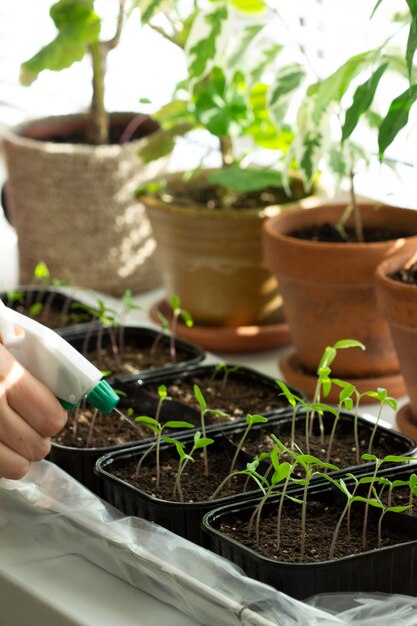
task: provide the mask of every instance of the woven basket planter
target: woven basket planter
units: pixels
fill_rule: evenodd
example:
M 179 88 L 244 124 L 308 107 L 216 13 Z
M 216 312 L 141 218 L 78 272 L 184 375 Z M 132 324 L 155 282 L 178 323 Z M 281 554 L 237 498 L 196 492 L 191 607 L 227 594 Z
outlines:
M 5 133 L 3 143 L 8 174 L 6 197 L 9 217 L 19 236 L 20 283 L 30 283 L 36 264 L 41 260 L 45 261 L 53 277 L 67 280 L 80 286 L 119 296 L 128 288 L 135 292 L 141 292 L 159 285 L 159 273 L 155 264 L 155 246 L 150 225 L 143 206 L 133 197 L 133 191 L 150 173 L 148 167 L 142 166 L 137 155 L 140 139 L 121 144 L 94 146 L 83 143 L 69 143 L 67 138 L 81 133 L 87 116 L 81 115 L 48 118 L 25 124 Z M 112 128 L 120 128 L 119 137 L 134 114 L 112 114 Z M 157 124 L 146 116 L 141 126 L 141 135 L 145 136 L 156 130 Z

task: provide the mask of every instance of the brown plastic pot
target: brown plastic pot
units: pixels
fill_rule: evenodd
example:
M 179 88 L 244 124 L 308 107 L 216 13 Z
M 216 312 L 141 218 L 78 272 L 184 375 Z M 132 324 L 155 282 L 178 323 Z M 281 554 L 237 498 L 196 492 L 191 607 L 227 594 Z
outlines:
M 402 431 L 417 439 L 417 287 L 394 280 L 388 276 L 404 267 L 410 259 L 410 254 L 403 254 L 385 261 L 378 266 L 376 272 L 376 287 L 377 301 L 380 312 L 388 321 L 393 341 L 399 358 L 401 371 L 403 375 L 410 404 L 397 414 L 397 423 Z
M 267 220 L 264 226 L 264 256 L 267 267 L 277 276 L 284 301 L 284 309 L 290 328 L 299 364 L 308 373 L 315 373 L 324 348 L 343 338 L 357 339 L 366 346 L 366 351 L 352 349 L 339 351 L 332 368 L 335 376 L 354 379 L 372 378 L 390 375 L 398 375 L 399 365 L 387 323 L 377 309 L 374 287 L 374 274 L 379 263 L 399 251 L 411 251 L 417 247 L 417 212 L 385 205 L 377 210 L 370 204 L 361 205 L 364 227 L 384 227 L 411 235 L 398 239 L 373 243 L 325 243 L 303 240 L 287 235 L 292 231 L 325 222 L 337 222 L 346 207 L 345 203 L 316 207 L 308 211 L 293 211 Z M 403 392 L 396 383 L 396 394 Z
M 183 172 L 167 176 L 166 194 L 182 199 L 168 203 L 152 194 L 140 197 L 147 209 L 156 241 L 159 261 L 165 289 L 168 294 L 179 294 L 183 308 L 188 309 L 197 325 L 232 327 L 274 323 L 282 301 L 279 293 L 276 279 L 265 267 L 262 260 L 262 223 L 267 218 L 294 207 L 294 202 L 262 208 L 216 210 L 193 202 L 188 191 L 206 185 L 207 171 L 185 183 Z M 305 196 L 301 181 L 294 178 L 293 187 L 296 197 Z M 317 204 L 317 198 L 312 196 L 297 202 L 297 206 L 312 206 Z

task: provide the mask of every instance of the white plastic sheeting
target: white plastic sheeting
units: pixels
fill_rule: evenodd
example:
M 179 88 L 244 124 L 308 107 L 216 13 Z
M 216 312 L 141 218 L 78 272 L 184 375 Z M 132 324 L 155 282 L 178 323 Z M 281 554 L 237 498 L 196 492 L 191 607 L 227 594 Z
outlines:
M 154 524 L 138 518 L 124 516 L 114 508 L 99 499 L 57 467 L 45 461 L 34 465 L 29 474 L 22 481 L 0 480 L 0 508 L 1 516 L 45 544 L 65 554 L 78 554 L 136 587 L 173 606 L 204 625 L 231 626 L 239 625 L 268 626 L 325 626 L 350 624 L 364 626 L 386 625 L 397 626 L 416 626 L 417 599 L 405 596 L 377 594 L 322 594 L 305 603 L 295 600 L 266 585 L 257 582 L 245 576 L 240 569 L 226 560 L 199 547 Z

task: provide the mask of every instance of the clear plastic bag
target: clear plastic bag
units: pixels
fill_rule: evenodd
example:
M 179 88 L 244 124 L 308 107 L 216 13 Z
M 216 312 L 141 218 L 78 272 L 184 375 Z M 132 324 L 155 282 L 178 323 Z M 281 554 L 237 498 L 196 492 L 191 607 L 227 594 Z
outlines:
M 246 625 L 263 626 L 325 626 L 350 624 L 367 625 L 416 626 L 417 599 L 404 596 L 377 594 L 323 594 L 305 602 L 301 602 L 245 576 L 239 568 L 225 559 L 189 542 L 157 525 L 135 517 L 124 517 L 119 511 L 102 501 L 53 464 L 44 461 L 33 465 L 29 474 L 22 481 L 0 480 L 0 515 L 10 523 L 17 525 L 41 542 L 66 554 L 78 554 L 145 592 L 177 608 L 202 624 L 224 626 Z

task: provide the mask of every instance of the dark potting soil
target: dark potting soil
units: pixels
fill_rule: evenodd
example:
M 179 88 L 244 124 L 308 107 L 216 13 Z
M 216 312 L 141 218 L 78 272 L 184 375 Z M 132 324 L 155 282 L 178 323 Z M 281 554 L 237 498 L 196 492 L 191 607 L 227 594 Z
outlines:
M 126 346 L 121 354 L 117 358 L 109 345 L 99 350 L 99 357 L 96 351 L 89 351 L 85 356 L 97 367 L 103 371 L 109 372 L 113 375 L 135 374 L 147 370 L 151 370 L 168 365 L 173 365 L 168 347 L 160 344 L 157 346 L 156 350 L 152 351 L 151 347 L 142 347 L 139 349 Z M 189 355 L 182 350 L 177 348 L 176 353 L 176 362 L 183 362 L 189 360 Z
M 359 427 L 359 464 L 356 459 L 356 449 L 352 427 L 352 431 L 346 431 L 339 422 L 333 443 L 329 462 L 341 468 L 362 464 L 367 462 L 360 458 L 362 454 L 368 452 L 370 430 Z M 250 432 L 243 448 L 252 458 L 262 452 L 272 450 L 273 442 L 269 435 L 270 430 L 262 428 Z M 372 451 L 379 459 L 389 455 L 399 455 L 409 452 L 391 440 L 386 442 L 386 438 L 382 435 L 376 438 Z M 309 437 L 310 447 L 310 454 L 325 462 L 326 459 L 330 430 L 325 428 L 324 445 L 321 441 L 320 434 L 314 433 Z M 295 441 L 303 453 L 307 453 L 306 440 L 303 423 L 297 423 Z M 275 434 L 287 448 L 291 448 L 291 440 L 290 425 L 281 428 Z
M 225 448 L 210 449 L 210 444 L 207 449 L 208 463 L 208 475 L 205 475 L 203 456 L 202 450 L 194 455 L 195 463 L 189 462 L 181 475 L 181 486 L 184 502 L 199 502 L 208 501 L 222 481 L 229 473 L 232 460 L 230 452 Z M 171 450 L 161 451 L 161 471 L 159 489 L 155 488 L 156 483 L 155 456 L 149 464 L 146 460 L 141 466 L 138 480 L 135 476 L 136 466 L 141 456 L 137 456 L 132 460 L 126 460 L 122 465 L 118 464 L 107 468 L 112 474 L 153 496 L 167 501 L 179 501 L 178 495 L 174 498 L 173 490 L 178 468 L 179 456 Z M 230 480 L 216 498 L 224 497 L 240 493 L 245 489 L 249 491 L 258 488 L 253 481 L 247 482 L 246 477 L 238 476 Z M 185 451 L 190 451 L 191 444 L 187 444 Z
M 264 387 L 260 381 L 253 382 L 249 379 L 229 377 L 225 385 L 222 377 L 216 378 L 195 375 L 177 384 L 167 385 L 168 396 L 200 412 L 200 407 L 194 393 L 194 384 L 198 385 L 210 409 L 219 410 L 228 414 L 231 419 L 238 419 L 250 414 L 263 413 L 288 406 L 286 401 L 279 397 L 279 388 L 275 391 L 266 385 Z M 225 421 L 224 417 L 211 416 L 212 422 Z M 157 384 L 153 388 L 149 385 L 149 389 L 157 394 Z
M 310 502 L 307 507 L 305 542 L 305 554 L 302 562 L 300 557 L 301 519 L 301 506 L 285 501 L 281 525 L 281 538 L 279 551 L 277 551 L 277 513 L 261 516 L 259 542 L 256 542 L 254 531 L 250 532 L 248 520 L 235 515 L 223 520 L 220 528 L 221 532 L 264 556 L 277 561 L 293 563 L 301 562 L 309 563 L 329 560 L 329 550 L 335 528 L 341 513 L 341 509 L 335 506 L 317 502 Z M 368 519 L 368 527 L 366 547 L 362 548 L 363 509 L 355 510 L 353 504 L 350 529 L 351 534 L 348 533 L 347 522 L 343 523 L 339 533 L 335 551 L 335 559 L 359 553 L 377 548 L 377 529 L 376 522 L 372 519 Z M 406 541 L 404 537 L 391 532 L 385 532 L 382 525 L 382 546 L 392 545 Z
M 129 443 L 153 436 L 153 433 L 142 425 L 123 418 L 116 412 L 105 414 L 98 412 L 95 421 L 91 439 L 89 441 L 89 432 L 95 409 L 88 407 L 81 409 L 76 409 L 69 413 L 67 424 L 52 440 L 56 443 L 66 446 L 80 448 L 101 448 Z M 74 421 L 78 423 L 74 433 Z
M 413 285 L 417 285 L 417 263 L 415 263 L 409 267 L 404 268 L 388 276 L 392 279 L 403 283 Z
M 292 231 L 286 234 L 292 237 L 304 240 L 321 242 L 336 243 L 349 243 L 356 242 L 355 232 L 353 228 L 346 228 L 346 237 L 345 239 L 333 223 L 325 223 L 314 225 L 308 228 Z M 383 228 L 378 228 L 370 229 L 364 228 L 364 238 L 365 242 L 377 242 L 393 240 L 404 237 L 410 236 L 411 234 Z
M 300 188 L 293 188 L 293 195 L 288 196 L 283 188 L 275 187 L 268 187 L 260 191 L 256 191 L 244 193 L 228 192 L 223 188 L 213 184 L 208 184 L 197 188 L 189 188 L 187 185 L 187 194 L 186 198 L 179 196 L 173 196 L 173 200 L 177 203 L 195 204 L 200 205 L 213 210 L 219 209 L 224 210 L 225 206 L 225 200 L 227 197 L 227 208 L 240 209 L 256 209 L 278 204 L 283 204 L 299 200 L 305 197 L 305 192 Z

